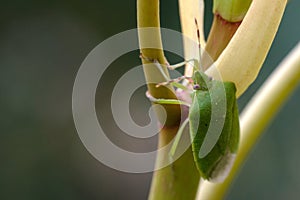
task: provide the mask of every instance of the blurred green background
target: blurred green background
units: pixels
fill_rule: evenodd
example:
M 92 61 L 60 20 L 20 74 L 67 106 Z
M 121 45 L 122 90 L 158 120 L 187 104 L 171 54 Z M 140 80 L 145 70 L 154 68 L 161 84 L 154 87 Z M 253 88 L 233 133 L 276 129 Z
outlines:
M 107 38 L 122 31 L 136 27 L 136 1 L 106 1 L 56 0 L 40 1 L 30 0 L 24 1 L 18 0 L 2 1 L 0 9 L 0 108 L 1 115 L 0 152 L 0 200 L 22 200 L 59 199 L 85 200 L 108 199 L 146 199 L 151 181 L 152 173 L 140 174 L 128 174 L 111 169 L 101 164 L 89 154 L 79 139 L 72 119 L 71 98 L 74 79 L 82 61 L 93 48 Z M 300 90 L 298 89 L 283 107 L 252 152 L 231 189 L 227 199 L 299 199 L 300 193 L 300 123 L 299 106 Z M 96 100 L 99 120 L 110 138 L 118 145 L 130 150 L 141 152 L 155 149 L 157 138 L 153 137 L 144 141 L 127 137 L 114 123 L 110 109 L 110 101 L 111 89 L 120 76 L 134 66 L 140 64 L 137 51 L 125 55 L 112 64 L 100 81 Z M 288 5 L 280 28 L 264 66 L 256 81 L 238 101 L 241 110 L 276 66 L 300 39 L 300 1 L 292 0 Z M 161 2 L 161 26 L 180 31 L 177 1 L 168 1 Z M 140 124 L 147 124 L 147 110 L 150 104 L 144 96 L 145 86 L 136 92 L 131 102 L 132 117 Z M 206 35 L 211 23 L 211 1 L 206 1 Z

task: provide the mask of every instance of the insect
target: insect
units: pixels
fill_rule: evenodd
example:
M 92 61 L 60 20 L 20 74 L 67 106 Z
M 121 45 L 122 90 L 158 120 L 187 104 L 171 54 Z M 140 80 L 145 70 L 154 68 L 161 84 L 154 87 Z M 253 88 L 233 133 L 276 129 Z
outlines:
M 189 106 L 189 114 L 187 119 L 183 122 L 176 135 L 170 151 L 170 155 L 174 156 L 179 142 L 185 126 L 186 126 L 189 121 L 189 130 L 194 160 L 197 168 L 202 178 L 212 182 L 223 182 L 227 176 L 234 162 L 236 153 L 238 149 L 240 129 L 239 126 L 239 117 L 236 96 L 236 88 L 234 82 L 223 82 L 218 80 L 214 80 L 206 75 L 201 69 L 200 60 L 200 55 L 198 60 L 192 59 L 194 60 L 185 61 L 176 65 L 169 66 L 169 69 L 175 69 L 185 65 L 186 63 L 193 62 L 193 73 L 192 77 L 181 77 L 156 85 L 158 86 L 171 84 L 184 89 L 188 89 L 184 86 L 180 86 L 179 81 L 187 78 L 192 86 L 191 96 L 192 100 L 190 104 L 181 100 L 167 99 L 156 99 L 147 93 L 148 98 L 154 103 L 163 104 L 183 104 Z M 199 43 L 199 51 L 200 49 L 200 41 Z M 150 59 L 142 57 L 145 59 Z

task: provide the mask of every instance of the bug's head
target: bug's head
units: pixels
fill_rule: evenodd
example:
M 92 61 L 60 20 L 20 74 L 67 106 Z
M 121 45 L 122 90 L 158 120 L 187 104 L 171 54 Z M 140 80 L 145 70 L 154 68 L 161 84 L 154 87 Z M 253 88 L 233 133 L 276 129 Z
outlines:
M 201 88 L 199 84 L 194 84 L 193 89 L 196 90 L 200 90 Z
M 211 82 L 211 79 L 204 73 L 199 71 L 195 71 L 194 75 L 193 79 L 194 77 L 194 84 L 193 89 L 196 90 L 208 90 L 210 82 Z

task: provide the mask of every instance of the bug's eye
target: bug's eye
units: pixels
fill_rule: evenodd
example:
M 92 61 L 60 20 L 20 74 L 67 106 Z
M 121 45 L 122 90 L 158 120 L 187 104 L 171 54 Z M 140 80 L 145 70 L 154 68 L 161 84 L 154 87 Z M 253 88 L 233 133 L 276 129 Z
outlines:
M 200 85 L 199 84 L 195 84 L 193 87 L 194 90 L 200 90 Z

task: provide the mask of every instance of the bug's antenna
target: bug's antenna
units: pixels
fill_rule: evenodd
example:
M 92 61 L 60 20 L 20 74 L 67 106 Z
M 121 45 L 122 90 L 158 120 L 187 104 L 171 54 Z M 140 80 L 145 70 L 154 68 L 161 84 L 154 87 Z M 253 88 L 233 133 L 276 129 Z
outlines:
M 201 63 L 202 63 L 201 60 L 202 60 L 201 57 L 201 48 L 200 37 L 200 33 L 198 23 L 196 17 L 195 19 L 195 23 L 197 31 L 197 36 L 198 44 L 199 58 L 199 66 L 202 72 L 204 72 L 204 70 Z

